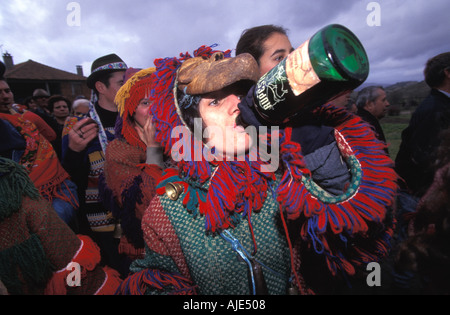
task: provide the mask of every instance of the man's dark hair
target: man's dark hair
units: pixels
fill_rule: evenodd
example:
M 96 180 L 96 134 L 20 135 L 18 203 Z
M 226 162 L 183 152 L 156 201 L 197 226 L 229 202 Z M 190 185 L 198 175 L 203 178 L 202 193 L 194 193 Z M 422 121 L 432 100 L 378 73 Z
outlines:
M 445 70 L 450 70 L 450 52 L 446 52 L 438 55 L 428 60 L 425 67 L 424 72 L 425 80 L 428 86 L 435 88 L 440 86 L 443 82 L 445 78 Z
M 98 81 L 102 83 L 108 88 L 109 88 L 110 84 L 110 78 L 114 75 L 112 74 L 116 72 L 106 72 L 102 74 L 99 74 L 98 78 L 94 81 L 96 82 Z M 95 84 L 93 90 L 97 97 L 99 96 L 99 93 L 95 87 Z
M 236 47 L 236 55 L 244 53 L 249 53 L 255 58 L 258 63 L 260 58 L 264 53 L 263 44 L 271 35 L 275 33 L 279 33 L 287 36 L 287 29 L 274 25 L 263 25 L 244 30 L 240 38 Z

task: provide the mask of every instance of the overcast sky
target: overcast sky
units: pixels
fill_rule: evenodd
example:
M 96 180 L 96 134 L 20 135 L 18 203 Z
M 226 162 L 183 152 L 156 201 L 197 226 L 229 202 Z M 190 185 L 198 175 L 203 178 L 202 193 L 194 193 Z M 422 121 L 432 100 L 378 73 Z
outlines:
M 281 25 L 289 30 L 289 36 L 294 47 L 298 46 L 321 28 L 329 24 L 338 23 L 346 26 L 356 34 L 363 44 L 369 57 L 371 72 L 366 83 L 394 83 L 402 81 L 423 81 L 423 68 L 427 59 L 442 52 L 450 51 L 450 0 L 444 0 L 273 0 L 95 0 L 70 1 L 66 0 L 2 0 L 0 7 L 0 43 L 2 53 L 8 52 L 13 56 L 15 64 L 31 59 L 49 66 L 75 73 L 77 65 L 82 65 L 86 76 L 90 74 L 92 61 L 99 57 L 111 53 L 117 53 L 130 67 L 143 68 L 152 66 L 155 58 L 178 56 L 180 52 L 192 51 L 202 45 L 219 44 L 220 50 L 234 49 L 243 29 L 265 24 Z

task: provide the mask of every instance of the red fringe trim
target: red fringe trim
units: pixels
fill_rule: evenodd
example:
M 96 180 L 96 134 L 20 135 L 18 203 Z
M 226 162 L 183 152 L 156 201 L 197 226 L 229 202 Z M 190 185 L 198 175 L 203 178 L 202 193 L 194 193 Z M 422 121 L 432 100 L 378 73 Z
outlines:
M 196 291 L 197 287 L 192 284 L 190 280 L 180 275 L 170 273 L 154 269 L 145 269 L 131 275 L 123 281 L 117 290 L 115 295 L 145 295 L 147 289 L 154 289 L 160 291 L 169 290 L 168 295 L 197 295 Z
M 65 182 L 66 179 L 69 179 L 68 175 L 60 184 L 56 185 L 51 185 L 53 184 L 46 185 L 39 187 L 39 191 L 42 197 L 43 196 L 47 201 L 52 202 L 54 198 L 58 198 L 71 204 L 75 209 L 79 209 L 79 204 L 77 201 L 77 197 L 73 195 L 71 191 Z M 61 185 L 65 185 L 70 195 L 70 197 L 63 193 L 61 189 Z
M 302 176 L 309 175 L 308 170 L 304 168 L 299 144 L 290 142 L 291 131 L 286 129 L 286 141 L 282 143 L 280 155 L 284 157 L 289 171 L 284 174 L 278 192 L 278 200 L 284 207 L 288 220 L 294 220 L 301 217 L 305 220 L 300 233 L 302 239 L 311 241 L 316 252 L 325 254 L 330 271 L 334 275 L 338 269 L 343 270 L 350 275 L 355 274 L 355 267 L 369 261 L 377 261 L 388 253 L 389 249 L 388 241 L 393 232 L 393 226 L 384 226 L 385 234 L 369 242 L 366 236 L 369 229 L 369 222 L 375 224 L 378 228 L 382 228 L 389 208 L 394 206 L 398 178 L 393 168 L 393 162 L 384 152 L 384 145 L 377 140 L 373 132 L 369 132 L 369 128 L 359 117 L 353 116 L 344 111 L 331 107 L 324 106 L 315 112 L 320 117 L 341 133 L 336 140 L 346 142 L 349 147 L 342 152 L 343 146 L 340 152 L 347 156 L 354 154 L 362 168 L 362 178 L 357 193 L 347 200 L 336 204 L 328 204 L 317 199 L 302 184 Z M 334 240 L 339 241 L 339 234 L 344 233 L 352 237 L 359 236 L 365 241 L 361 246 L 351 246 L 352 256 L 335 247 Z

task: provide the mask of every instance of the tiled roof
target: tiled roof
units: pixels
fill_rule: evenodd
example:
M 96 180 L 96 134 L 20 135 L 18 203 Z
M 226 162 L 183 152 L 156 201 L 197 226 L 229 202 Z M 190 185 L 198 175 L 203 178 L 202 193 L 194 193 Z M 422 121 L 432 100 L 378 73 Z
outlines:
M 69 81 L 85 81 L 86 77 L 47 66 L 39 63 L 32 60 L 28 60 L 28 61 L 18 64 L 13 67 L 5 72 L 5 76 L 7 79 L 22 80 L 46 80 Z

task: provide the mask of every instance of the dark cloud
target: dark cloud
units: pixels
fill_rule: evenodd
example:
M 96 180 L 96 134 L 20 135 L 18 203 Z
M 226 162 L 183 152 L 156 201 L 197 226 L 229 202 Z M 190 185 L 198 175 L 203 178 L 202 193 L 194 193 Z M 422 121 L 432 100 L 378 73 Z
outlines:
M 0 16 L 1 49 L 12 54 L 16 63 L 30 59 L 68 71 L 75 72 L 75 65 L 82 64 L 85 74 L 89 74 L 92 61 L 98 57 L 113 52 L 119 54 L 131 67 L 151 67 L 155 58 L 177 55 L 181 52 L 192 51 L 201 45 L 219 44 L 221 49 L 233 49 L 244 29 L 263 24 L 277 24 L 289 29 L 289 35 L 293 45 L 298 46 L 326 24 L 337 23 L 347 26 L 358 36 L 366 49 L 371 62 L 371 73 L 368 80 L 378 83 L 388 83 L 409 80 L 421 80 L 423 67 L 427 59 L 439 53 L 450 50 L 450 44 L 448 40 L 450 2 L 446 0 L 412 0 L 381 0 L 377 1 L 361 0 L 285 0 L 281 1 L 267 0 L 176 0 L 156 1 L 134 0 L 127 2 L 120 0 L 84 0 L 74 1 L 80 6 L 80 26 L 71 26 L 66 23 L 70 12 L 66 6 L 73 1 L 50 0 L 3 0 Z M 372 2 L 379 4 L 381 26 L 369 26 L 366 19 L 370 13 L 367 5 Z

